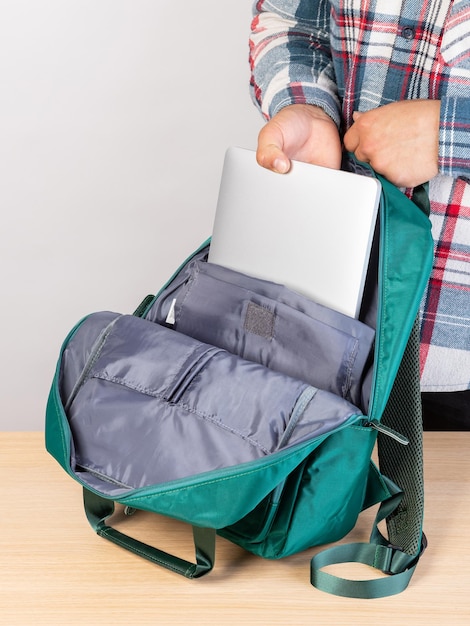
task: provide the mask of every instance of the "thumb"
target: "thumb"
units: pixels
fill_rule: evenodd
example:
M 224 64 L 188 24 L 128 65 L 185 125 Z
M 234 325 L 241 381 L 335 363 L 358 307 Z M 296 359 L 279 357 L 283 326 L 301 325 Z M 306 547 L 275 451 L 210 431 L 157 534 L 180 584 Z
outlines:
M 257 160 L 260 165 L 275 172 L 281 173 L 285 173 L 289 170 L 291 165 L 290 160 L 283 150 L 284 140 L 282 129 L 275 120 L 271 120 L 262 128 L 258 136 L 257 156 Z
M 283 174 L 288 172 L 291 166 L 290 161 L 280 147 L 275 144 L 267 144 L 259 142 L 257 152 L 257 160 L 260 165 L 275 172 Z
M 358 111 L 354 111 L 353 114 L 353 121 L 357 121 L 363 114 L 363 113 Z

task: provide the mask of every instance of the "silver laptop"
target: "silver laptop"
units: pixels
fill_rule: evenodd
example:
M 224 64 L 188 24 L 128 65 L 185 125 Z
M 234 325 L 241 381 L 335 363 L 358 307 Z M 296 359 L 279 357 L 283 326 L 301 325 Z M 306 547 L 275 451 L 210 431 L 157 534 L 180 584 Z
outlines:
M 376 220 L 381 188 L 380 182 L 374 178 L 294 161 L 288 174 L 276 174 L 257 165 L 254 151 L 233 147 L 226 152 L 214 223 L 209 261 L 253 276 L 283 284 L 319 303 L 356 318 L 359 313 Z

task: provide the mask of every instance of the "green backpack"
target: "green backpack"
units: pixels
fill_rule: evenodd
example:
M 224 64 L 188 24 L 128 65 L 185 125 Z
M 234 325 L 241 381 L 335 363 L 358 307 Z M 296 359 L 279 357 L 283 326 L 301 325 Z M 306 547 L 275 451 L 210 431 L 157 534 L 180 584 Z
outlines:
M 216 533 L 262 557 L 276 559 L 343 538 L 354 526 L 361 510 L 381 502 L 369 544 L 338 545 L 316 555 L 311 562 L 311 582 L 316 588 L 347 597 L 374 598 L 398 593 L 406 588 L 426 543 L 423 533 L 422 431 L 419 380 L 417 310 L 430 273 L 433 247 L 424 193 L 416 193 L 412 200 L 380 176 L 382 187 L 379 219 L 360 320 L 352 320 L 310 302 L 278 285 L 261 281 L 207 263 L 208 240 L 178 270 L 156 296 L 148 296 L 133 315 L 97 312 L 80 321 L 64 341 L 49 397 L 46 418 L 46 448 L 72 477 L 83 485 L 85 509 L 90 524 L 99 535 L 177 573 L 193 579 L 210 572 L 214 563 Z M 117 502 L 131 510 L 153 511 L 191 524 L 194 536 L 195 560 L 194 564 L 129 537 L 106 524 Z M 338 578 L 322 570 L 329 564 L 351 561 L 367 563 L 390 576 L 360 582 Z M 377 440 L 380 469 L 370 460 Z M 386 518 L 388 538 L 379 533 L 377 524 Z

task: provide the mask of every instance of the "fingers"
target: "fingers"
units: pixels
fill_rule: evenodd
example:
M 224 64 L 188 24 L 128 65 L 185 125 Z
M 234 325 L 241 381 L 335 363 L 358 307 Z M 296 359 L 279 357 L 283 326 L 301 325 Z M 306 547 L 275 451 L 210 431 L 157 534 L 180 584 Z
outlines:
M 320 108 L 316 106 L 303 104 L 294 104 L 286 107 L 276 114 L 261 130 L 258 137 L 257 159 L 259 164 L 275 172 L 285 173 L 290 170 L 292 163 L 291 159 L 337 169 L 341 166 L 341 144 L 337 127 L 333 120 Z
M 344 136 L 343 142 L 346 150 L 354 154 L 357 159 L 365 163 L 371 163 L 371 159 L 376 156 L 375 137 L 374 131 L 370 123 L 370 116 L 360 112 L 353 112 L 353 123 Z
M 278 173 L 287 173 L 291 166 L 291 162 L 283 150 L 283 137 L 281 129 L 277 126 L 276 122 L 271 121 L 266 124 L 259 133 L 258 140 L 258 144 L 256 156 L 258 162 L 261 166 Z
M 348 130 L 345 134 L 343 140 L 344 146 L 347 151 L 354 153 L 356 157 L 360 160 L 365 160 L 360 158 L 359 154 L 360 152 L 359 146 L 360 142 L 360 134 L 357 127 L 355 122 Z M 353 116 L 354 121 L 356 121 L 355 114 Z
M 380 174 L 399 187 L 413 187 L 434 177 L 438 172 L 438 154 L 440 102 L 431 100 L 407 100 L 387 104 L 367 112 L 354 114 L 352 125 L 344 136 L 344 145 L 347 150 L 354 153 L 360 161 L 368 162 Z

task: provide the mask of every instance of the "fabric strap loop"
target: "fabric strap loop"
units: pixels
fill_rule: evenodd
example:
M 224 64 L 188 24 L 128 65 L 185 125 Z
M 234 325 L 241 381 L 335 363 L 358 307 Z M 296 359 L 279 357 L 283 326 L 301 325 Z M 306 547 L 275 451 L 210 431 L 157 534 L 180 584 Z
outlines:
M 106 499 L 84 488 L 83 492 L 85 511 L 90 524 L 98 535 L 152 562 L 191 579 L 200 577 L 208 573 L 212 570 L 215 560 L 215 541 L 216 533 L 214 529 L 201 528 L 193 526 L 193 535 L 195 547 L 196 563 L 192 563 L 183 559 L 165 552 L 126 535 L 109 526 L 105 522 L 114 513 L 114 502 Z
M 377 546 L 370 543 L 352 543 L 331 548 L 316 555 L 311 562 L 311 584 L 321 590 L 336 595 L 346 597 L 368 599 L 380 598 L 398 594 L 406 588 L 414 572 L 418 559 L 413 559 L 409 567 L 398 573 L 380 578 L 368 580 L 351 580 L 335 576 L 321 570 L 326 566 L 348 562 L 364 564 L 381 571 L 390 567 L 394 560 L 394 556 L 400 552 L 393 547 Z M 384 572 L 390 574 L 389 570 Z

